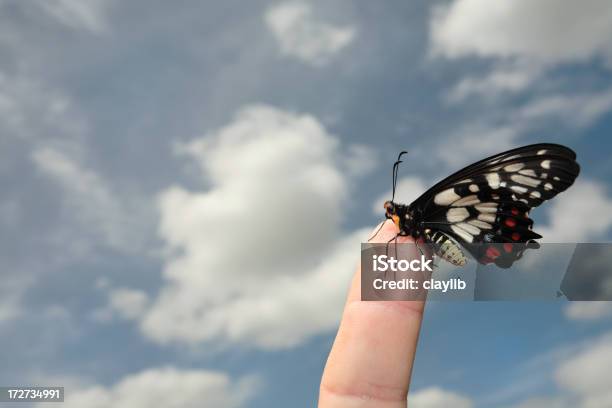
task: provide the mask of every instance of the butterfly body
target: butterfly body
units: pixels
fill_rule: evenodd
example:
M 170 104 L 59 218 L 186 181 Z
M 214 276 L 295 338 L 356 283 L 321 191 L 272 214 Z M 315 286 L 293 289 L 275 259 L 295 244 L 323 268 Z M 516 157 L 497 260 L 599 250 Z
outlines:
M 535 240 L 542 237 L 532 230 L 533 222 L 529 216 L 530 210 L 568 188 L 578 175 L 580 169 L 575 160 L 575 153 L 569 148 L 554 144 L 536 144 L 515 149 L 492 156 L 475 163 L 453 174 L 435 185 L 409 205 L 397 203 L 392 200 L 385 202 L 386 217 L 392 219 L 399 229 L 399 234 L 423 240 L 427 243 L 432 244 L 437 255 L 454 264 L 465 265 L 462 246 L 481 264 L 494 263 L 501 267 L 510 267 L 512 263 L 521 257 L 525 249 L 539 246 Z M 394 167 L 394 187 L 397 179 L 397 167 L 400 162 L 399 157 Z
M 467 262 L 467 258 L 461 249 L 460 245 L 450 237 L 444 233 L 436 231 L 429 238 L 434 245 L 434 250 L 436 255 L 456 266 L 465 266 Z

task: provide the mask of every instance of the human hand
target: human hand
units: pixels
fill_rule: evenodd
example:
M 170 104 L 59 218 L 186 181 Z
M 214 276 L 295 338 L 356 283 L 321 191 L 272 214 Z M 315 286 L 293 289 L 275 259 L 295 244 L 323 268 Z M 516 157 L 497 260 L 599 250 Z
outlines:
M 340 326 L 322 376 L 319 399 L 319 408 L 371 407 L 388 408 L 406 407 L 408 390 L 424 308 L 424 301 L 361 301 L 361 268 L 358 267 L 351 284 Z M 398 231 L 394 223 L 388 219 L 370 242 L 385 243 L 397 235 Z M 415 242 L 411 237 L 397 237 L 397 243 Z M 416 259 L 420 254 L 415 245 L 413 251 L 407 255 Z

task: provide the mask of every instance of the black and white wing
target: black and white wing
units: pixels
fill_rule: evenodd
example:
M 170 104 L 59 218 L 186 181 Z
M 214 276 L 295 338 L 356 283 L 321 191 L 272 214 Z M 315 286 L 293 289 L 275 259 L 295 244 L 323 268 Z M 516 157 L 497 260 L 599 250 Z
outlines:
M 411 204 L 410 209 L 418 213 L 423 221 L 422 229 L 432 234 L 439 231 L 452 237 L 463 246 L 482 264 L 493 263 L 501 267 L 510 267 L 529 245 L 538 246 L 534 239 L 542 237 L 532 230 L 533 222 L 528 216 L 531 209 L 552 198 L 572 185 L 580 170 L 575 153 L 569 148 L 554 144 L 536 144 L 518 148 L 486 158 L 455 173 L 435 185 Z

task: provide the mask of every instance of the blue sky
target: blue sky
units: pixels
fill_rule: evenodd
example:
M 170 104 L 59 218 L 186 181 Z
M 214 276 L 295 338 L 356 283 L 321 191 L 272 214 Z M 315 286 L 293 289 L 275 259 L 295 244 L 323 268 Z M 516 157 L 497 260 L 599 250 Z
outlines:
M 59 384 L 67 387 L 67 406 L 146 406 L 163 404 L 172 386 L 185 396 L 184 407 L 203 401 L 212 407 L 314 406 L 321 374 L 363 237 L 382 217 L 382 202 L 390 193 L 390 166 L 400 149 L 409 151 L 400 173 L 398 198 L 408 202 L 439 178 L 479 158 L 515 146 L 542 141 L 562 143 L 574 148 L 583 170 L 575 186 L 532 214 L 546 242 L 609 242 L 612 232 L 612 197 L 609 129 L 612 123 L 612 8 L 604 1 L 581 2 L 456 0 L 451 2 L 283 1 L 186 2 L 93 0 L 18 1 L 0 0 L 0 223 L 0 346 L 4 349 L 0 384 Z M 428 304 L 410 392 L 413 407 L 598 407 L 612 404 L 605 371 L 612 362 L 612 309 L 607 303 L 524 302 L 434 303 Z

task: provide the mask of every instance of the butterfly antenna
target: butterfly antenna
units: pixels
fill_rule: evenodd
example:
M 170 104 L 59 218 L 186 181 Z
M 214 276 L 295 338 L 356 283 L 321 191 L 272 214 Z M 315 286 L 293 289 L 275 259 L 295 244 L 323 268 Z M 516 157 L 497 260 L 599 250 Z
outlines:
M 399 163 L 400 165 L 401 161 L 396 161 L 394 164 L 393 170 L 392 189 L 392 197 L 391 202 L 394 202 L 394 200 L 396 189 L 397 179 Z
M 392 198 L 391 202 L 394 202 L 394 199 L 396 190 L 397 178 L 398 174 L 399 164 L 402 163 L 401 159 L 402 155 L 406 154 L 408 152 L 404 151 L 401 151 L 403 152 L 400 152 L 396 161 L 393 166 L 392 183 L 393 183 L 392 188 Z

